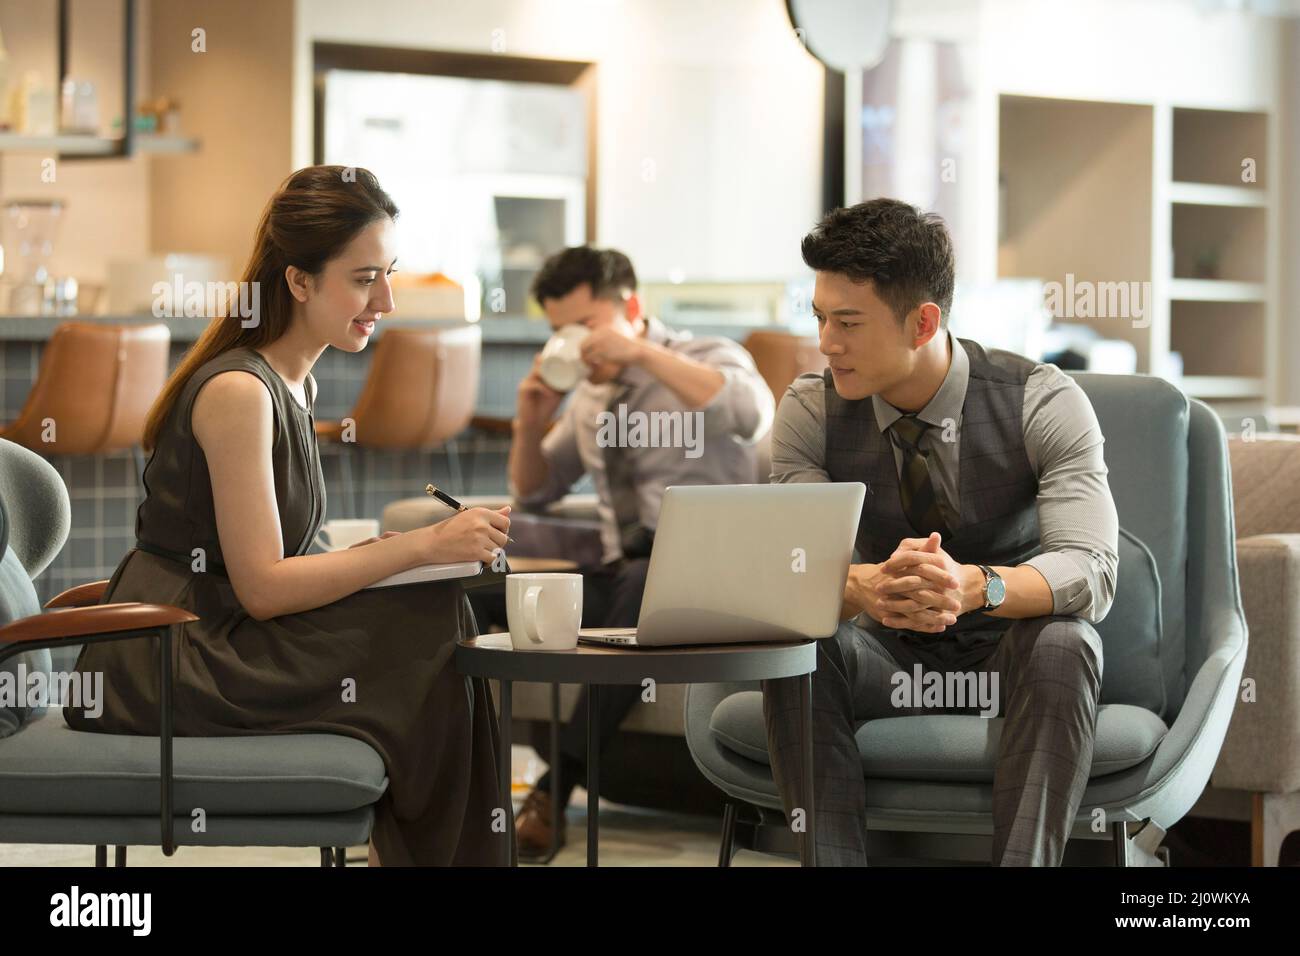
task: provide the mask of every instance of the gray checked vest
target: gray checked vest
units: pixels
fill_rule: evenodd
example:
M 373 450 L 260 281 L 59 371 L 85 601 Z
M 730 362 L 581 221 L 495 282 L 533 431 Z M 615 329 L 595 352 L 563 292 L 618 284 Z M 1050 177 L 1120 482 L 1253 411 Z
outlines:
M 958 493 L 959 520 L 942 546 L 958 563 L 1016 566 L 1041 550 L 1036 508 L 1038 483 L 1027 456 L 1023 437 L 1023 401 L 1025 384 L 1036 363 L 1025 357 L 1001 350 L 987 351 L 973 341 L 953 338 L 969 354 L 970 374 L 960 423 Z M 860 481 L 868 485 L 855 542 L 862 562 L 883 563 L 904 537 L 924 537 L 931 529 L 913 528 L 902 510 L 897 469 L 890 440 L 878 427 L 871 397 L 850 402 L 837 396 L 829 369 L 824 373 L 826 416 L 826 469 L 832 482 Z M 1004 630 L 1012 621 L 974 612 L 961 616 L 949 630 Z

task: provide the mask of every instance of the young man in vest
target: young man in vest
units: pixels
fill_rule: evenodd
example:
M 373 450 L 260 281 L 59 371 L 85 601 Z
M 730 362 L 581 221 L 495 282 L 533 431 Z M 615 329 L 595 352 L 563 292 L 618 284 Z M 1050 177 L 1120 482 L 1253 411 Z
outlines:
M 588 329 L 580 353 L 591 374 L 578 385 L 553 428 L 546 429 L 565 397 L 541 381 L 538 360 L 519 386 L 509 461 L 510 486 L 521 508 L 538 509 L 566 494 L 581 476 L 590 475 L 598 501 L 603 547 L 602 565 L 583 569 L 583 627 L 631 627 L 637 624 L 661 502 L 668 485 L 752 484 L 758 465 L 757 442 L 768 434 L 774 412 L 772 394 L 747 351 L 735 341 L 671 330 L 657 319 L 643 314 L 633 265 L 621 251 L 580 246 L 564 250 L 547 259 L 531 287 L 553 330 L 580 324 Z M 515 822 L 520 856 L 544 854 L 554 837 L 564 842 L 563 811 L 574 785 L 586 781 L 587 706 L 585 687 L 572 716 L 561 732 L 561 791 L 555 794 L 550 771 L 527 798 Z M 660 413 L 680 417 L 694 447 L 683 448 L 666 441 L 620 447 L 605 440 L 614 431 L 601 423 Z M 640 684 L 602 687 L 597 715 L 598 744 L 604 748 L 641 694 Z M 551 827 L 552 799 L 561 805 L 561 831 L 554 835 Z
M 895 200 L 878 199 L 829 213 L 802 243 L 803 258 L 816 275 L 813 306 L 829 370 L 797 379 L 780 402 L 773 430 L 773 482 L 860 481 L 868 486 L 847 581 L 841 627 L 820 643 L 813 681 L 814 797 L 818 865 L 865 865 L 867 791 L 854 732 L 867 720 L 913 714 L 994 712 L 1004 717 L 992 793 L 994 865 L 1058 865 L 1089 778 L 1102 671 L 1102 644 L 1093 626 L 1109 611 L 1116 583 L 1118 523 L 1103 457 L 1103 440 L 1093 409 L 1081 388 L 1058 368 L 951 336 L 945 327 L 955 282 L 952 244 L 943 220 Z M 764 682 L 764 710 L 774 775 L 788 814 L 800 805 L 799 700 L 792 681 Z M 898 692 L 915 682 L 917 664 L 925 672 L 968 674 L 964 687 L 993 688 L 994 709 Z

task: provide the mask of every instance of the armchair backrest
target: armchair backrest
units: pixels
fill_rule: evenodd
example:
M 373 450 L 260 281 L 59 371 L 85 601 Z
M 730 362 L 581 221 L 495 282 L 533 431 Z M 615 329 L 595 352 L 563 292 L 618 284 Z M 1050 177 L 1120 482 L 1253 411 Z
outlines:
M 54 468 L 36 454 L 12 442 L 0 438 L 0 624 L 39 613 L 40 607 L 32 581 L 53 559 L 68 536 L 70 511 L 66 488 Z M 25 706 L 27 683 L 19 677 L 39 670 L 49 672 L 51 665 L 50 651 L 42 649 L 23 653 L 0 662 L 0 679 L 17 693 L 16 701 L 0 700 L 0 738 L 10 735 L 37 714 Z
M 1165 380 L 1151 376 L 1074 373 L 1095 409 L 1104 438 L 1109 483 L 1121 526 L 1142 540 L 1152 553 L 1160 579 L 1163 629 L 1159 649 L 1166 698 L 1165 721 L 1172 723 L 1182 705 L 1189 682 L 1213 650 L 1217 640 L 1235 633 L 1232 628 L 1219 628 L 1215 620 L 1241 616 L 1237 584 L 1230 477 L 1225 436 L 1221 422 L 1206 405 L 1187 396 Z
M 47 567 L 62 548 L 70 533 L 71 513 L 67 489 L 58 473 L 48 461 L 25 447 L 0 438 L 0 494 L 9 509 L 9 545 L 33 580 Z
M 396 449 L 426 449 L 439 445 L 460 433 L 471 421 L 478 398 L 482 331 L 477 324 L 440 329 L 388 329 L 375 345 L 370 371 L 351 415 L 357 423 L 357 443 L 370 447 Z

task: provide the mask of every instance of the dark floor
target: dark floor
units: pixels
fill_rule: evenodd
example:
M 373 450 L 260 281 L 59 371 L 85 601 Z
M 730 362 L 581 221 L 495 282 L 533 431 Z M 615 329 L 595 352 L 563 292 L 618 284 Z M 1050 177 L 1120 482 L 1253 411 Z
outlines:
M 1251 842 L 1249 824 L 1245 822 L 1194 817 L 1187 817 L 1172 827 L 1163 843 L 1170 849 L 1172 865 L 1176 867 L 1215 866 L 1246 867 L 1250 865 Z M 1300 831 L 1291 834 L 1283 844 L 1280 855 L 1280 866 L 1300 866 Z

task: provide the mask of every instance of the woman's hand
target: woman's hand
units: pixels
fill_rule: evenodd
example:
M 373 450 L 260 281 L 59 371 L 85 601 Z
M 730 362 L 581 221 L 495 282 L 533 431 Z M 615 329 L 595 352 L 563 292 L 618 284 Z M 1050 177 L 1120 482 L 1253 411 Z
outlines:
M 478 507 L 468 509 L 423 530 L 427 531 L 425 553 L 427 563 L 451 563 L 465 561 L 476 561 L 491 563 L 495 558 L 497 550 L 506 547 L 511 507 L 507 505 L 497 510 Z
M 401 534 L 401 532 L 393 531 L 387 531 L 376 537 L 371 537 L 355 543 L 348 548 L 355 548 L 367 545 L 372 544 L 378 541 L 387 539 Z

